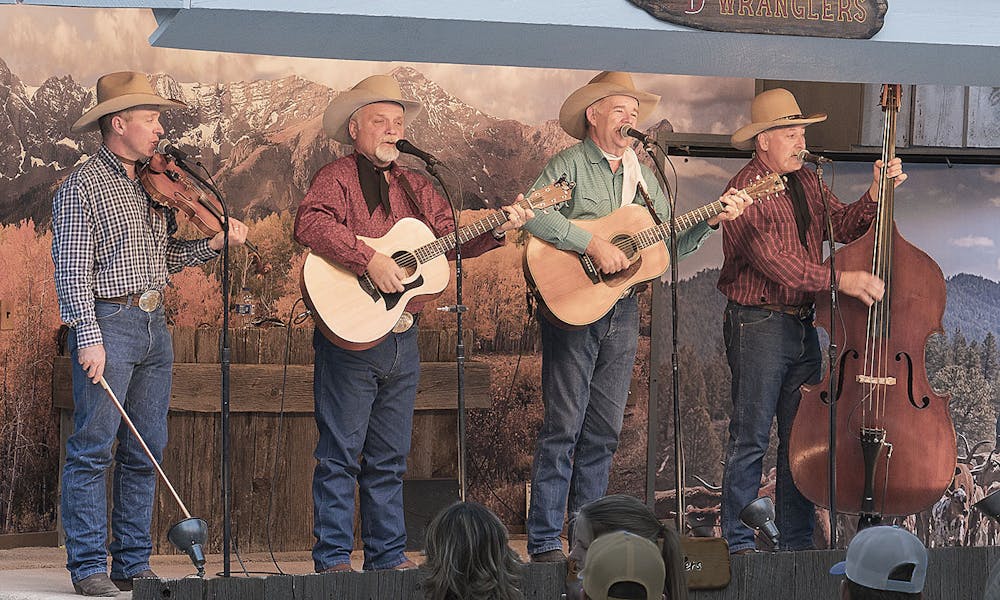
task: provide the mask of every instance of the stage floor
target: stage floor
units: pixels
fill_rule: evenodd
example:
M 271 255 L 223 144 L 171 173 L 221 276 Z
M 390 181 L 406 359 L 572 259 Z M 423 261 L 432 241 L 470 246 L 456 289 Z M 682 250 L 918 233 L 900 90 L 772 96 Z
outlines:
M 9 550 L 0 550 L 0 600 L 67 600 L 82 598 L 74 592 L 65 564 L 66 557 L 64 548 L 20 548 Z M 179 555 L 153 556 L 151 560 L 153 570 L 163 579 L 178 579 L 193 574 L 195 571 L 188 557 Z M 275 557 L 282 572 L 294 575 L 313 573 L 313 564 L 309 551 L 277 553 Z M 245 568 L 253 577 L 262 577 L 268 574 L 278 574 L 277 570 L 268 553 L 255 553 L 242 555 Z M 222 570 L 222 555 L 208 555 L 206 567 L 207 577 L 213 577 Z M 233 553 L 231 560 L 231 571 L 233 576 L 243 576 L 243 568 Z M 363 559 L 360 551 L 352 554 L 352 564 L 357 570 L 361 569 Z M 521 552 L 525 552 L 525 540 L 513 540 L 513 546 Z M 420 553 L 407 553 L 408 557 L 418 563 L 422 560 Z M 131 599 L 131 592 L 119 594 L 118 599 Z

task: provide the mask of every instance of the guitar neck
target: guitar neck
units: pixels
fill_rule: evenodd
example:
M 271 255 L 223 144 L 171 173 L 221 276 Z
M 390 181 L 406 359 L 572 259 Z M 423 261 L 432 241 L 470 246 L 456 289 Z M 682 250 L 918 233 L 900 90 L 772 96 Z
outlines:
M 500 210 L 493 212 L 487 217 L 458 229 L 458 240 L 463 244 L 499 226 L 508 221 L 508 217 L 505 211 Z M 426 262 L 448 252 L 456 246 L 456 237 L 454 231 L 416 249 L 415 254 L 421 263 Z
M 697 224 L 723 212 L 725 208 L 721 201 L 717 201 L 686 213 L 676 218 L 677 233 L 690 228 Z M 669 237 L 670 227 L 669 221 L 641 231 L 632 236 L 639 250 L 661 242 Z

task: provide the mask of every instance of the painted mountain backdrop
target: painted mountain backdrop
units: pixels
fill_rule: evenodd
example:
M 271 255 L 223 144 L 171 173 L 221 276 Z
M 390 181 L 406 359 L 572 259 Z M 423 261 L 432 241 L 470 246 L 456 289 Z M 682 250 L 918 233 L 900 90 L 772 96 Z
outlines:
M 260 218 L 274 212 L 294 210 L 319 167 L 350 150 L 328 138 L 322 131 L 322 116 L 328 104 L 339 92 L 299 77 L 220 84 L 180 83 L 165 75 L 154 75 L 153 86 L 162 95 L 184 101 L 190 108 L 165 112 L 162 117 L 166 138 L 196 155 L 216 179 L 237 216 Z M 465 208 L 483 208 L 506 204 L 530 185 L 550 155 L 573 142 L 553 120 L 536 127 L 490 116 L 454 96 L 413 68 L 399 67 L 392 72 L 407 96 L 421 101 L 424 108 L 406 134 L 409 139 L 454 169 L 455 196 L 461 188 Z M 48 222 L 52 194 L 59 181 L 100 146 L 98 133 L 73 134 L 68 130 L 76 118 L 95 103 L 95 89 L 82 87 L 69 76 L 50 78 L 37 88 L 25 86 L 0 58 L 0 184 L 5 192 L 0 199 L 0 223 L 10 223 L 29 217 L 42 226 Z M 658 127 L 670 127 L 663 120 Z

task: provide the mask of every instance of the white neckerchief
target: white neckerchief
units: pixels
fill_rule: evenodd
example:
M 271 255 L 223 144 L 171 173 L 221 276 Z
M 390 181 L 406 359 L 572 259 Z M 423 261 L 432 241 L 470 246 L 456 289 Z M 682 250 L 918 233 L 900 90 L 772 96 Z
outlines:
M 647 191 L 644 181 L 642 180 L 641 171 L 637 156 L 632 147 L 627 147 L 622 156 L 615 156 L 601 149 L 601 152 L 608 161 L 621 161 L 621 167 L 623 170 L 623 176 L 622 195 L 620 199 L 620 206 L 623 207 L 632 203 L 636 193 L 637 186 L 641 186 L 643 191 Z

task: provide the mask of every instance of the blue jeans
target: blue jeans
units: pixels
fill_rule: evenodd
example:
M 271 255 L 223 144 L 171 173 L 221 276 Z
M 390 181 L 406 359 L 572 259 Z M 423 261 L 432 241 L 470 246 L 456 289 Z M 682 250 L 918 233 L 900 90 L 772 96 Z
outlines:
M 618 301 L 611 311 L 600 320 L 580 330 L 570 331 L 558 328 L 539 315 L 543 349 L 542 370 L 542 389 L 545 408 L 544 420 L 537 439 L 528 520 L 528 553 L 535 554 L 562 548 L 561 535 L 566 514 L 575 514 L 583 505 L 605 495 L 613 456 L 618 444 L 637 349 L 638 327 L 637 298 L 631 297 Z
M 61 515 L 66 536 L 67 564 L 73 583 L 95 574 L 107 572 L 107 515 L 105 474 L 114 459 L 111 524 L 111 577 L 124 580 L 148 568 L 152 546 L 150 529 L 157 474 L 154 468 L 102 387 L 91 382 L 77 360 L 76 337 L 71 329 L 69 340 L 73 367 L 74 431 L 67 441 L 65 466 L 62 477 Z M 172 376 L 173 350 L 162 307 L 149 314 L 136 307 L 97 301 L 95 308 L 106 354 L 105 378 L 159 463 L 167 440 L 167 415 Z M 112 458 L 112 446 L 117 439 L 118 446 Z
M 359 490 L 365 570 L 390 569 L 406 561 L 404 550 L 406 543 L 402 487 L 410 445 L 413 411 L 420 368 L 416 326 L 408 331 L 401 334 L 392 333 L 377 346 L 363 351 L 344 350 L 331 343 L 318 330 L 314 334 L 315 363 L 314 380 L 315 417 L 319 433 L 313 484 L 315 546 L 312 551 L 316 572 L 349 562 L 354 540 L 355 483 Z
M 821 358 L 816 330 L 810 319 L 800 319 L 793 315 L 729 302 L 725 312 L 724 333 L 728 360 L 732 374 L 732 394 L 733 406 L 723 479 L 722 530 L 732 552 L 755 547 L 754 532 L 740 522 L 739 512 L 757 497 L 760 486 L 763 459 L 768 447 L 772 421 L 777 417 L 779 439 L 776 474 L 776 525 L 780 534 L 779 548 L 783 550 L 811 549 L 814 520 L 814 506 L 796 489 L 789 469 L 788 442 L 792 424 L 801 397 L 800 385 L 819 382 Z

